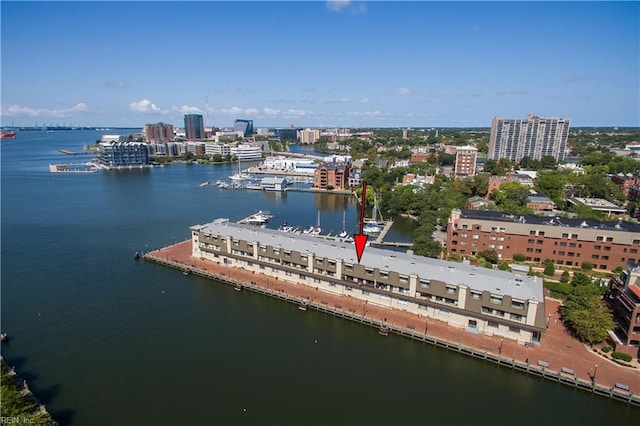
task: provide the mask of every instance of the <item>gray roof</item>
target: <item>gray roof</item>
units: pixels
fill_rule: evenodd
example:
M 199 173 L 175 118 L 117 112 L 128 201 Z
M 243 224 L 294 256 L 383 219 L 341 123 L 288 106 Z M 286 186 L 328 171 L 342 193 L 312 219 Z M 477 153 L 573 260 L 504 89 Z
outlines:
M 266 177 L 261 180 L 262 185 L 263 184 L 283 184 L 286 180 L 285 178 L 279 177 Z
M 503 271 L 484 268 L 461 263 L 446 261 L 379 248 L 366 247 L 360 263 L 369 267 L 399 272 L 408 275 L 416 275 L 423 279 L 437 280 L 454 285 L 464 285 L 476 291 L 488 291 L 497 295 L 507 295 L 524 300 L 544 301 L 542 280 L 535 277 Z M 357 263 L 354 243 L 303 235 L 293 235 L 270 229 L 233 223 L 227 219 L 219 218 L 210 223 L 191 227 L 191 229 L 213 235 L 218 234 L 244 240 L 257 242 L 263 245 L 269 245 L 303 253 L 308 252 L 320 257 L 338 260 L 342 259 L 347 263 Z

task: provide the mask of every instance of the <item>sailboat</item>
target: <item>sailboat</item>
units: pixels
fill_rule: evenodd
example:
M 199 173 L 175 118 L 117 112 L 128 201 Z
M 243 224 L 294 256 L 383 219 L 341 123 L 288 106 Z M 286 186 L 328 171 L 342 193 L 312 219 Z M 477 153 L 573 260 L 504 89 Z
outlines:
M 238 158 L 238 173 L 228 177 L 233 181 L 242 181 L 246 180 L 251 179 L 251 178 L 250 174 L 242 173 L 241 168 L 241 161 L 239 157 Z
M 320 226 L 320 213 L 318 210 L 317 223 L 317 224 L 310 233 L 312 235 L 316 236 L 320 234 L 322 230 L 322 229 Z
M 372 220 L 365 221 L 363 228 L 363 233 L 370 234 L 376 234 L 381 232 L 382 230 L 381 224 L 377 221 L 378 212 L 377 199 L 374 192 L 374 205 L 372 213 Z
M 348 234 L 346 230 L 345 221 L 346 223 L 346 211 L 343 211 L 343 230 L 338 234 L 339 238 L 346 238 Z

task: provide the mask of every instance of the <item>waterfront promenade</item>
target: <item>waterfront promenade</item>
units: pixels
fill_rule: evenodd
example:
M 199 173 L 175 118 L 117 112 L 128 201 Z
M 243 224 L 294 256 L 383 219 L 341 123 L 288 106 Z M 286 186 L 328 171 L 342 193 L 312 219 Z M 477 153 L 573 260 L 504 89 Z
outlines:
M 558 312 L 559 301 L 547 298 L 545 304 L 548 321 L 548 329 L 543 336 L 541 345 L 521 345 L 511 340 L 470 332 L 465 329 L 453 327 L 435 319 L 418 316 L 406 312 L 366 303 L 345 295 L 335 295 L 319 291 L 312 287 L 284 281 L 242 269 L 222 265 L 208 260 L 196 259 L 191 256 L 191 239 L 147 254 L 144 258 L 229 282 L 241 282 L 266 294 L 282 294 L 281 298 L 289 300 L 308 300 L 311 306 L 371 325 L 387 324 L 394 333 L 401 329 L 402 334 L 455 350 L 490 360 L 509 367 L 559 381 L 604 395 L 612 395 L 621 400 L 633 400 L 636 405 L 640 404 L 640 368 L 621 366 L 595 353 L 572 336 L 562 322 Z

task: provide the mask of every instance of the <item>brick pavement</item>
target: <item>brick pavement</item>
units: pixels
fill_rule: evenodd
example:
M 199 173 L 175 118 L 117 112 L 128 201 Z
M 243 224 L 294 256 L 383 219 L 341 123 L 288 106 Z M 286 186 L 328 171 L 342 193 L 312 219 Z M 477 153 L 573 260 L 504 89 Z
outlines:
M 402 311 L 373 305 L 348 296 L 331 294 L 319 291 L 315 288 L 280 280 L 240 268 L 224 266 L 212 261 L 193 258 L 191 254 L 191 240 L 182 242 L 148 254 L 156 257 L 177 262 L 189 267 L 248 283 L 252 282 L 264 288 L 281 291 L 291 296 L 303 298 L 348 312 L 356 313 L 378 321 L 384 320 L 397 327 L 407 328 L 458 344 L 459 343 L 479 350 L 500 354 L 506 358 L 530 363 L 535 367 L 539 361 L 547 362 L 551 370 L 559 371 L 564 367 L 574 370 L 577 377 L 590 382 L 597 364 L 596 379 L 598 384 L 611 387 L 618 383 L 627 384 L 634 394 L 640 393 L 640 369 L 621 366 L 597 354 L 573 337 L 562 322 L 558 311 L 559 301 L 547 298 L 544 303 L 549 322 L 548 330 L 543 334 L 541 344 L 536 346 L 526 346 L 509 339 L 469 332 L 462 328 L 453 327 L 432 318 L 428 318 Z

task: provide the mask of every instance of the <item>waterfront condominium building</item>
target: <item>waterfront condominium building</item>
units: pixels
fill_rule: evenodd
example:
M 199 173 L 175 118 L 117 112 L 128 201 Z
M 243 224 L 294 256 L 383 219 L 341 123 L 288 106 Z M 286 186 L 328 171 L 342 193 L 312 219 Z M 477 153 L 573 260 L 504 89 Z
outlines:
M 494 250 L 500 259 L 513 259 L 514 254 L 523 254 L 527 262 L 535 262 L 541 266 L 548 257 L 557 265 L 573 267 L 581 267 L 584 262 L 590 263 L 597 269 L 613 271 L 616 267 L 640 263 L 640 225 L 630 222 L 586 220 L 530 215 L 514 216 L 492 211 L 463 210 L 453 209 L 449 221 L 447 232 L 447 254 L 455 253 L 463 257 L 475 256 L 481 251 Z
M 147 144 L 139 142 L 101 142 L 99 145 L 99 161 L 101 165 L 111 168 L 149 165 L 149 153 Z
M 144 135 L 146 142 L 151 143 L 164 142 L 168 142 L 174 140 L 174 134 L 173 125 L 160 122 L 158 123 L 146 124 L 144 128 Z
M 488 158 L 495 160 L 505 158 L 513 162 L 518 162 L 524 157 L 538 160 L 545 156 L 552 156 L 558 161 L 564 161 L 570 124 L 570 118 L 561 118 L 539 117 L 531 114 L 525 119 L 505 119 L 499 116 L 493 119 L 490 136 Z
M 345 189 L 349 183 L 350 167 L 350 163 L 344 162 L 333 162 L 329 163 L 323 163 L 314 170 L 314 182 L 313 187 L 324 189 L 330 188 L 335 189 Z
M 241 268 L 278 279 L 312 287 L 319 291 L 352 297 L 378 306 L 402 310 L 427 318 L 433 318 L 470 331 L 510 338 L 523 343 L 538 343 L 546 325 L 542 280 L 536 277 L 417 256 L 390 250 L 368 247 L 358 263 L 353 244 L 302 235 L 291 236 L 278 231 L 233 223 L 226 219 L 217 219 L 210 223 L 191 227 L 193 257 Z
M 477 152 L 477 148 L 470 146 L 463 146 L 461 147 L 457 147 L 456 152 L 455 172 L 455 176 L 459 178 L 463 178 L 469 176 L 474 176 L 476 171 Z
M 184 124 L 186 139 L 188 140 L 201 139 L 205 138 L 204 125 L 203 120 L 203 116 L 199 114 L 188 114 L 184 116 Z
M 254 133 L 253 122 L 253 120 L 240 119 L 236 119 L 234 122 L 234 131 L 243 133 L 243 137 L 245 137 Z

